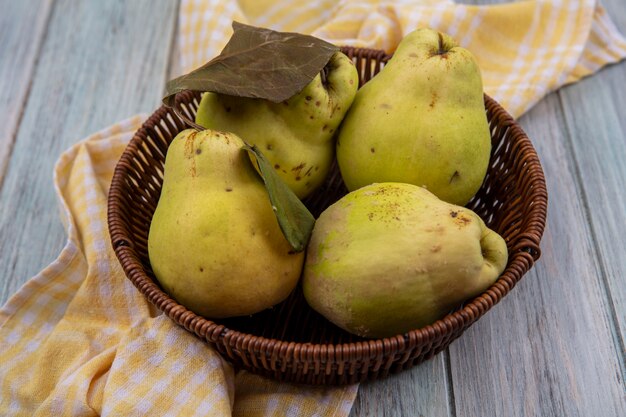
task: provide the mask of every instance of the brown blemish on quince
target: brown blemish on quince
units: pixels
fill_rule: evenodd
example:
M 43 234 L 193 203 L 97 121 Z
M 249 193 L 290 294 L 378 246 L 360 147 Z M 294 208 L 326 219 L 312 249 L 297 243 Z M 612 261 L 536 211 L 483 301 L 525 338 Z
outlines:
M 433 92 L 431 98 L 431 103 L 430 101 L 429 106 L 431 109 L 434 108 L 435 105 L 438 99 L 438 96 L 436 92 Z
M 472 222 L 472 219 L 469 217 L 462 215 L 456 219 L 456 223 L 461 227 L 466 226 Z
M 197 132 L 193 131 L 187 137 L 185 141 L 184 150 L 184 154 L 187 159 L 191 159 L 191 165 L 190 163 L 189 173 L 191 177 L 195 177 L 197 175 L 196 170 L 196 161 L 193 157 L 194 151 L 194 143 Z
M 292 168 L 291 171 L 299 175 L 302 170 L 306 165 L 306 164 L 307 163 L 303 162 L 298 165 Z
M 454 219 L 454 221 L 458 226 L 462 227 L 466 226 L 472 222 L 472 219 L 465 213 L 461 211 L 456 211 L 452 210 L 451 212 L 450 210 L 450 217 Z
M 185 138 L 184 153 L 186 158 L 191 158 L 193 153 L 194 143 L 197 132 L 193 131 L 187 135 L 186 140 Z

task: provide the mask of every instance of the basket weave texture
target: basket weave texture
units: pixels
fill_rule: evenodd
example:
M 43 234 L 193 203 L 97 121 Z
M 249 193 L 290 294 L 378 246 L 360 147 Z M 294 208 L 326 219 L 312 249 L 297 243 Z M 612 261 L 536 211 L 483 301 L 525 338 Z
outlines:
M 108 223 L 113 248 L 127 276 L 150 301 L 178 324 L 215 347 L 223 357 L 238 367 L 279 380 L 310 384 L 339 385 L 377 379 L 414 366 L 442 351 L 511 290 L 540 256 L 540 241 L 545 226 L 547 207 L 547 193 L 541 165 L 532 144 L 521 128 L 499 104 L 485 95 L 485 104 L 492 135 L 492 151 L 489 169 L 481 189 L 468 205 L 492 228 L 504 237 L 509 251 L 509 262 L 501 277 L 485 292 L 431 325 L 404 334 L 382 339 L 364 339 L 350 334 L 333 325 L 308 306 L 299 287 L 283 302 L 273 308 L 249 317 L 213 321 L 197 315 L 168 296 L 159 286 L 150 267 L 147 245 L 149 226 L 160 195 L 165 157 L 169 144 L 178 133 L 189 126 L 184 120 L 192 122 L 200 99 L 199 93 L 186 91 L 177 95 L 176 109 L 160 107 L 136 133 L 117 164 L 108 198 Z M 304 202 L 316 217 L 347 192 L 335 163 L 324 185 Z M 345 47 L 341 50 L 354 60 L 358 70 L 361 85 L 373 77 L 391 57 L 382 51 Z

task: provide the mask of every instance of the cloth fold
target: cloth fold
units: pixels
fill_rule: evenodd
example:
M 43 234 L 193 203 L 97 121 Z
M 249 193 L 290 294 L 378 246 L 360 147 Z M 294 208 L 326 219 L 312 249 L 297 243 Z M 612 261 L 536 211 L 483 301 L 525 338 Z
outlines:
M 309 33 L 335 44 L 382 49 L 391 54 L 403 36 L 420 27 L 431 27 L 449 34 L 462 46 L 474 53 L 481 68 L 485 92 L 494 98 L 515 117 L 520 116 L 548 93 L 591 74 L 607 64 L 617 62 L 626 56 L 626 41 L 613 24 L 602 6 L 596 0 L 530 0 L 494 5 L 466 5 L 447 0 L 323 0 L 315 2 L 305 0 L 275 1 L 272 6 L 261 7 L 268 2 L 249 0 L 225 3 L 219 0 L 194 1 L 183 0 L 179 22 L 180 70 L 187 72 L 205 63 L 220 52 L 232 34 L 230 23 L 234 20 L 258 26 L 270 27 L 276 30 Z
M 160 313 L 139 293 L 125 276 L 109 242 L 106 221 L 106 196 L 116 162 L 135 132 L 148 115 L 138 115 L 95 134 L 66 151 L 55 165 L 55 183 L 68 233 L 68 241 L 58 259 L 21 288 L 0 311 L 0 416 L 214 416 L 236 415 L 247 416 L 284 415 L 283 410 L 288 409 L 295 415 L 335 415 L 335 410 L 344 410 L 343 415 L 348 413 L 356 394 L 357 386 L 342 388 L 306 387 L 279 383 L 243 372 L 236 373 L 214 350 Z
M 94 134 L 65 151 L 55 166 L 54 182 L 68 239 L 58 259 L 26 283 L 0 310 L 0 416 L 188 416 L 227 415 L 348 416 L 357 392 L 357 385 L 339 388 L 302 386 L 280 383 L 231 368 L 213 349 L 179 327 L 149 304 L 125 277 L 111 247 L 107 231 L 106 214 L 107 193 L 117 159 L 147 115 L 138 115 Z M 574 81 L 626 56 L 626 44 L 599 3 L 590 0 L 550 1 L 533 0 L 493 6 L 462 6 L 446 0 L 330 1 L 183 0 L 180 7 L 179 42 L 181 73 L 197 67 L 216 55 L 230 38 L 232 20 L 282 30 L 310 33 L 337 44 L 379 48 L 392 52 L 403 36 L 417 27 L 430 26 L 451 34 L 478 57 L 487 91 L 517 117 L 550 91 Z

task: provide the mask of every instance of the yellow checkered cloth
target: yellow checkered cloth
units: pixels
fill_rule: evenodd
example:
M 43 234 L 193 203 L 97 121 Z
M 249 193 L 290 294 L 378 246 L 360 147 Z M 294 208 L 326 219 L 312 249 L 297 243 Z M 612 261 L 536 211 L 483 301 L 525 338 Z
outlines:
M 626 41 L 619 33 L 599 3 L 594 0 L 531 0 L 498 5 L 478 6 L 457 4 L 450 0 L 296 0 L 271 2 L 255 0 L 228 1 L 220 0 L 183 0 L 179 24 L 179 43 L 181 51 L 181 69 L 185 72 L 200 66 L 219 53 L 232 34 L 231 25 L 232 20 L 282 31 L 292 31 L 312 34 L 335 44 L 382 49 L 392 53 L 404 35 L 420 27 L 431 27 L 449 34 L 461 45 L 475 54 L 482 72 L 485 92 L 494 98 L 517 118 L 549 92 L 592 73 L 607 64 L 619 61 L 626 56 Z
M 301 416 L 348 416 L 357 391 L 357 386 L 338 388 L 306 387 L 280 383 L 235 370 L 208 347 L 154 309 L 127 280 L 111 248 L 106 225 L 107 192 L 117 159 L 146 116 L 141 114 L 95 134 L 73 146 L 60 157 L 53 175 L 68 236 L 67 244 L 55 262 L 25 284 L 0 310 L 0 416 Z M 231 35 L 231 20 L 283 30 L 311 33 L 337 44 L 373 47 L 393 51 L 402 36 L 420 26 L 431 26 L 450 34 L 477 56 L 483 72 L 486 90 L 515 115 L 520 115 L 548 92 L 574 81 L 626 56 L 626 43 L 596 1 L 525 1 L 499 6 L 466 6 L 447 1 L 336 1 L 183 0 L 181 6 L 179 29 L 180 71 L 199 66 L 218 53 Z

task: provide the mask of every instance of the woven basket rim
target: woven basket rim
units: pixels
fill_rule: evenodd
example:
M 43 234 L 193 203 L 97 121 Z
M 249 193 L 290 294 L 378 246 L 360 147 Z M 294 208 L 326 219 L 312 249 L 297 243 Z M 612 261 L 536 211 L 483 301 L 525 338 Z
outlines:
M 125 221 L 116 208 L 122 203 L 120 194 L 127 169 L 132 166 L 132 152 L 147 135 L 150 126 L 158 123 L 171 113 L 168 107 L 162 106 L 149 117 L 135 134 L 116 165 L 108 198 L 108 225 L 112 245 L 126 275 L 148 300 L 176 322 L 201 338 L 212 343 L 223 342 L 226 350 L 253 349 L 263 350 L 267 346 L 272 346 L 270 354 L 275 358 L 293 351 L 297 355 L 313 351 L 313 355 L 323 352 L 334 352 L 335 357 L 351 360 L 367 357 L 372 349 L 383 350 L 388 355 L 416 345 L 425 340 L 439 340 L 444 338 L 453 327 L 467 327 L 483 315 L 509 292 L 540 256 L 539 244 L 544 231 L 547 208 L 547 193 L 544 175 L 536 152 L 529 138 L 509 113 L 493 99 L 485 94 L 485 103 L 494 109 L 501 124 L 510 128 L 512 133 L 518 135 L 523 143 L 525 153 L 529 155 L 528 164 L 529 177 L 525 179 L 533 190 L 534 202 L 529 211 L 541 220 L 531 224 L 517 236 L 509 251 L 509 260 L 506 268 L 495 283 L 480 295 L 466 302 L 462 307 L 429 325 L 395 336 L 338 343 L 304 343 L 265 337 L 229 328 L 210 319 L 198 315 L 180 304 L 160 288 L 156 281 L 147 274 L 144 268 L 126 268 L 122 260 L 132 258 L 142 265 L 138 255 L 118 225 Z M 369 50 L 375 52 L 381 57 L 389 57 L 382 51 Z

